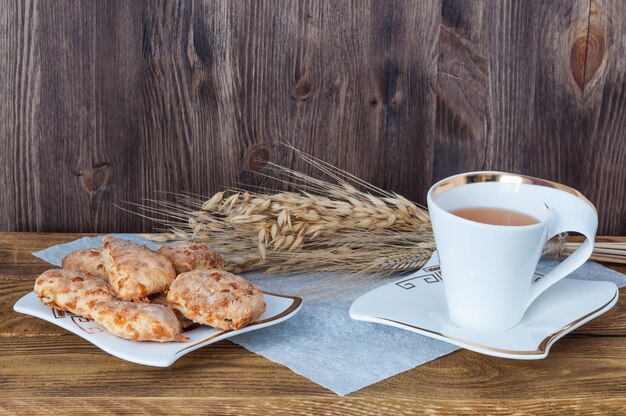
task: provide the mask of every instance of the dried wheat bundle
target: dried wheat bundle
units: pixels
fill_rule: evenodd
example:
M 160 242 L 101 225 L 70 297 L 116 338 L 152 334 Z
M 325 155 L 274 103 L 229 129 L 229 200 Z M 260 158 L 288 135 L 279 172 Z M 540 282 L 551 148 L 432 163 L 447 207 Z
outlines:
M 175 201 L 148 200 L 136 205 L 143 216 L 158 222 L 167 232 L 146 236 L 152 240 L 163 241 L 194 238 L 206 241 L 226 256 L 227 268 L 232 271 L 241 272 L 264 268 L 270 272 L 299 273 L 324 272 L 377 275 L 419 269 L 432 254 L 434 243 L 429 217 L 426 209 L 397 194 L 385 191 L 326 163 L 297 150 L 293 149 L 302 158 L 331 180 L 324 180 L 274 164 L 269 163 L 270 177 L 295 186 L 300 192 L 281 192 L 271 193 L 236 190 L 219 192 L 209 199 L 189 194 L 177 195 Z

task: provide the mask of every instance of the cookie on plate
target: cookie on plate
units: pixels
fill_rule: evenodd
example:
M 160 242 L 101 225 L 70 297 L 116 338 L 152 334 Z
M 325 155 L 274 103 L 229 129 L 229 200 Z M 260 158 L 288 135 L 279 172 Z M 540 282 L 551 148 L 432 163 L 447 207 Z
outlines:
M 108 275 L 111 286 L 120 299 L 130 301 L 147 301 L 147 296 L 166 291 L 175 278 L 176 273 L 172 265 L 166 257 L 147 248 L 129 241 L 107 236 L 104 239 L 104 246 L 101 253 L 101 257 Z
M 108 332 L 119 337 L 136 341 L 151 341 L 166 342 L 171 341 L 186 342 L 190 339 L 183 335 L 180 325 L 173 311 L 163 305 L 120 301 L 111 301 L 96 304 L 91 312 L 94 320 L 105 327 Z
M 161 305 L 166 307 L 173 311 L 176 317 L 180 324 L 182 329 L 185 329 L 195 324 L 194 322 L 185 317 L 181 312 L 176 309 L 174 309 L 167 299 L 167 295 L 164 293 L 159 293 L 161 294 L 154 295 L 149 298 L 150 303 L 155 304 Z
M 180 274 L 170 287 L 167 298 L 172 307 L 182 312 L 184 316 L 195 322 L 226 330 L 234 330 L 239 329 L 256 320 L 265 310 L 264 298 L 261 289 L 241 277 L 222 270 L 213 269 L 205 271 L 201 270 L 195 270 Z
M 174 267 L 177 274 L 186 272 L 197 269 L 207 270 L 210 269 L 224 269 L 224 260 L 220 254 L 205 243 L 200 241 L 183 241 L 163 246 L 157 251 L 167 257 Z
M 94 248 L 90 249 L 86 249 L 74 251 L 62 259 L 62 269 L 80 270 L 102 278 L 108 281 L 108 277 L 102 260 L 100 256 L 101 248 Z
M 108 282 L 104 281 L 102 278 L 83 271 L 64 269 L 52 269 L 44 272 L 37 278 L 34 287 L 34 291 L 45 305 L 54 307 L 60 310 L 67 311 L 86 318 L 92 318 L 91 312 L 94 306 L 100 302 L 106 302 L 116 300 L 115 294 Z

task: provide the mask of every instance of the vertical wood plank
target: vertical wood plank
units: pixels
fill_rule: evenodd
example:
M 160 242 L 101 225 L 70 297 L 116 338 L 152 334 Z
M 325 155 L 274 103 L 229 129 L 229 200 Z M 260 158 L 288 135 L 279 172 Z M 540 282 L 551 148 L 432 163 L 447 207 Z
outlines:
M 456 173 L 481 169 L 487 144 L 486 137 L 487 100 L 489 95 L 489 43 L 488 4 L 484 1 L 461 2 L 449 0 L 444 0 L 442 4 L 438 63 L 435 149 L 433 179 L 437 180 Z
M 626 130 L 626 4 L 620 1 L 602 1 L 590 0 L 589 25 L 585 45 L 585 61 L 583 85 L 581 89 L 582 103 L 581 117 L 573 138 L 567 145 L 566 152 L 577 162 L 568 173 L 566 177 L 575 179 L 574 185 L 597 205 L 600 218 L 599 232 L 603 234 L 626 234 Z M 575 51 L 575 43 L 571 49 Z
M 348 68 L 359 68 L 352 73 L 346 71 L 347 80 L 356 84 L 343 99 L 351 108 L 341 121 L 344 129 L 340 151 L 342 167 L 384 188 L 402 193 L 409 198 L 421 202 L 425 202 L 425 194 L 430 184 L 433 161 L 438 43 L 441 4 L 437 2 L 392 2 L 373 1 L 370 5 L 365 21 L 367 25 L 367 36 L 362 41 L 364 46 L 357 48 L 353 58 L 346 49 L 347 56 L 355 60 Z M 344 33 L 344 43 L 350 45 L 352 33 Z M 363 31 L 363 24 L 358 24 L 358 29 Z
M 93 135 L 88 146 L 89 158 L 81 173 L 81 193 L 87 196 L 90 217 L 89 232 L 106 232 L 111 229 L 127 231 L 140 228 L 148 223 L 135 216 L 116 208 L 123 201 L 138 201 L 144 194 L 145 184 L 142 174 L 143 150 L 141 116 L 147 108 L 141 91 L 145 72 L 145 60 L 142 53 L 143 17 L 144 1 L 116 1 L 95 2 L 95 24 L 93 28 L 95 40 L 94 75 L 94 97 L 95 123 Z
M 37 47 L 39 19 L 37 1 L 9 1 L 0 8 L 0 96 L 2 100 L 0 107 L 0 229 L 5 230 L 27 229 L 34 230 L 39 228 L 42 222 L 41 207 L 38 203 L 39 195 L 39 183 L 36 176 L 39 157 L 37 146 L 39 126 L 37 120 L 37 114 L 40 102 L 39 91 L 40 81 L 40 65 Z
M 187 54 L 191 71 L 189 94 L 194 111 L 191 118 L 191 135 L 194 139 L 191 145 L 190 151 L 192 162 L 190 168 L 192 186 L 188 191 L 205 195 L 235 183 L 238 177 L 246 145 L 241 134 L 243 122 L 241 80 L 236 45 L 239 28 L 235 27 L 240 4 L 217 2 L 194 2 L 187 48 Z
M 278 133 L 295 146 L 317 157 L 322 157 L 330 163 L 338 164 L 338 132 L 340 124 L 341 64 L 340 58 L 345 51 L 339 41 L 341 34 L 350 27 L 349 2 L 323 2 L 304 0 L 296 3 L 290 14 L 287 32 L 283 34 L 282 42 L 285 46 L 285 68 L 280 83 L 285 87 L 280 93 L 284 100 L 281 104 L 282 110 L 276 111 L 272 118 L 272 126 L 280 126 L 274 133 L 268 132 L 272 136 Z M 301 161 L 293 160 L 293 154 L 274 145 L 274 153 L 278 161 L 308 173 L 312 173 L 312 169 Z
M 206 166 L 204 160 L 213 158 L 211 154 L 193 153 L 193 136 L 192 125 L 194 113 L 192 102 L 192 70 L 188 54 L 190 35 L 192 28 L 192 3 L 188 1 L 173 2 L 151 1 L 146 3 L 142 12 L 142 51 L 144 62 L 141 75 L 140 88 L 143 106 L 140 115 L 139 143 L 138 155 L 141 171 L 139 194 L 133 198 L 133 202 L 141 202 L 139 198 L 168 198 L 159 191 L 180 192 L 192 191 L 192 165 Z M 199 182 L 206 178 L 206 172 L 195 179 Z M 207 185 L 195 191 L 201 194 Z M 210 137 L 197 138 L 197 140 L 211 140 Z
M 82 179 L 86 171 L 91 168 L 91 147 L 96 128 L 95 31 L 95 3 L 81 2 L 44 2 L 38 2 L 39 28 L 36 35 L 41 68 L 41 105 L 37 115 L 37 127 L 36 146 L 39 156 L 37 164 L 14 165 L 14 169 L 34 170 L 40 183 L 40 191 L 38 201 L 41 211 L 41 221 L 35 229 L 76 231 L 90 228 L 91 218 L 88 194 L 83 191 Z

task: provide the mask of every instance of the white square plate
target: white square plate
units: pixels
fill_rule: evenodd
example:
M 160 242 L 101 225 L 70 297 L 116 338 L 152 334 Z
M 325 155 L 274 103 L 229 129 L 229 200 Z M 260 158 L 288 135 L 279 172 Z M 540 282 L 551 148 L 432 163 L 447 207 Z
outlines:
M 226 331 L 200 325 L 190 328 L 183 333 L 191 340 L 185 343 L 177 342 L 140 342 L 123 339 L 110 334 L 99 324 L 94 321 L 49 307 L 41 303 L 36 294 L 32 292 L 19 299 L 14 306 L 14 311 L 43 319 L 67 330 L 83 338 L 108 353 L 122 359 L 144 365 L 163 367 L 167 367 L 186 354 L 197 349 L 224 339 L 230 338 L 237 335 L 277 324 L 290 318 L 298 312 L 302 303 L 301 298 L 269 293 L 264 293 L 264 300 L 266 304 L 266 310 L 257 321 L 241 329 L 233 331 Z

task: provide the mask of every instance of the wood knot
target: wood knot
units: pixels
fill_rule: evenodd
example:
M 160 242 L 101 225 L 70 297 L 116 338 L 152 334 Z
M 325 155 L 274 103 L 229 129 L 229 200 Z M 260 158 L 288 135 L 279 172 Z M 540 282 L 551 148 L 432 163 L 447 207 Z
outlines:
M 247 161 L 247 166 L 249 170 L 257 172 L 262 170 L 268 162 L 270 154 L 269 149 L 263 146 L 260 146 L 253 148 L 248 152 Z
M 585 74 L 585 81 L 591 80 L 601 65 L 603 61 L 606 46 L 605 41 L 605 37 L 601 29 L 592 25 L 589 29 L 589 33 L 587 39 L 586 69 Z
M 104 163 L 96 166 L 90 169 L 80 172 L 78 176 L 80 177 L 81 182 L 83 186 L 86 191 L 91 193 L 96 191 L 106 183 L 108 179 L 110 170 L 108 163 Z
M 305 78 L 300 78 L 302 79 L 298 80 L 294 88 L 293 96 L 296 100 L 303 101 L 309 98 L 312 94 L 313 87 L 311 83 Z
M 591 24 L 588 29 L 588 33 L 577 38 L 572 46 L 570 58 L 570 62 L 573 78 L 582 92 L 585 86 L 594 76 L 603 62 L 606 47 L 605 42 L 605 37 L 602 31 L 598 26 Z

